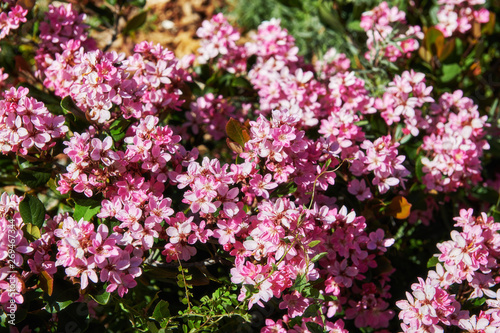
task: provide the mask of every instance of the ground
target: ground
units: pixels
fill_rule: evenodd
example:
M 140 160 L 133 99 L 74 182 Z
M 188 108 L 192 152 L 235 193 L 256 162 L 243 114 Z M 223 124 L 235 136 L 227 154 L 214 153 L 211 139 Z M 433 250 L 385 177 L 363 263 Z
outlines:
M 196 52 L 199 47 L 199 42 L 196 36 L 196 30 L 201 26 L 201 22 L 215 14 L 217 9 L 222 7 L 223 0 L 147 0 L 145 8 L 148 12 L 148 18 L 146 24 L 138 31 L 131 36 L 125 38 L 120 36 L 110 45 L 109 50 L 121 51 L 130 54 L 134 45 L 138 42 L 145 40 L 160 44 L 167 47 L 175 53 L 179 58 L 187 54 Z M 92 36 L 97 39 L 101 47 L 109 43 L 112 39 L 112 35 L 109 31 L 104 33 L 96 33 Z M 123 19 L 120 23 L 120 27 L 124 26 L 126 23 Z M 129 17 L 133 17 L 136 13 L 130 13 Z

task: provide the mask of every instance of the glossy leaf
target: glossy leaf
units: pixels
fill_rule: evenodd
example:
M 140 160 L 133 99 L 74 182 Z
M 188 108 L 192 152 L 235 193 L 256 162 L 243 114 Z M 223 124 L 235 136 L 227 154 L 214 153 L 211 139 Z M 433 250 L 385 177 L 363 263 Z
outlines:
M 101 207 L 99 206 L 91 207 L 93 206 L 84 206 L 78 204 L 78 202 L 75 206 L 74 215 L 74 219 L 78 221 L 82 218 L 87 221 L 90 221 L 94 216 L 100 212 Z
M 62 99 L 62 100 L 60 104 L 63 110 L 66 114 L 70 113 L 76 116 L 76 117 L 85 119 L 85 114 L 76 104 L 71 97 L 72 96 L 67 96 Z
M 98 304 L 102 305 L 106 305 L 109 301 L 111 297 L 111 293 L 105 291 L 101 293 L 96 295 L 94 295 L 90 294 L 91 298 L 95 300 Z
M 226 132 L 229 138 L 237 143 L 241 146 L 244 147 L 245 143 L 250 140 L 250 137 L 247 130 L 237 121 L 235 119 L 231 118 L 226 125 Z
M 45 208 L 41 201 L 35 196 L 28 194 L 26 194 L 24 198 L 19 205 L 19 210 L 24 223 L 27 224 L 32 224 L 40 228 L 43 224 L 45 219 Z
M 17 177 L 20 181 L 31 188 L 36 188 L 44 185 L 50 180 L 52 172 L 51 168 L 30 167 L 19 170 L 19 174 Z

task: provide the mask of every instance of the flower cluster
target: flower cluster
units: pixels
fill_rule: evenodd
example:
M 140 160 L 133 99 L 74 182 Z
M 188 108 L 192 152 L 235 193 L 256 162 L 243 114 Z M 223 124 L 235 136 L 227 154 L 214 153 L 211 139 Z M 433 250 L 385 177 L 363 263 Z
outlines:
M 26 17 L 29 12 L 20 5 L 16 5 L 8 9 L 8 12 L 4 11 L 0 12 L 0 40 L 5 38 L 13 30 L 19 29 L 20 23 L 26 22 Z
M 452 230 L 451 235 L 451 240 L 438 244 L 438 248 L 441 252 L 438 256 L 439 262 L 434 270 L 430 270 L 426 279 L 418 278 L 419 282 L 412 285 L 412 293 L 407 293 L 407 300 L 399 300 L 396 304 L 401 310 L 399 317 L 403 322 L 402 327 L 404 332 L 421 332 L 425 331 L 442 332 L 446 326 L 457 326 L 461 329 L 470 332 L 498 332 L 500 325 L 500 311 L 499 294 L 496 290 L 498 281 L 498 261 L 500 253 L 500 237 L 498 233 L 500 229 L 500 223 L 495 221 L 484 213 L 477 217 L 472 215 L 474 211 L 462 209 L 459 217 L 455 217 L 456 227 L 460 227 L 462 231 Z M 487 309 L 482 309 L 477 313 L 473 314 L 462 308 L 467 301 L 473 301 L 486 296 Z M 460 290 L 453 287 L 461 285 Z
M 26 155 L 33 151 L 42 151 L 47 150 L 56 144 L 55 140 L 64 136 L 68 129 L 64 124 L 65 120 L 64 116 L 55 116 L 49 112 L 43 103 L 33 98 L 28 96 L 29 89 L 21 87 L 16 89 L 12 87 L 7 91 L 3 92 L 0 102 L 0 151 L 4 154 L 11 152 Z
M 240 38 L 240 33 L 229 23 L 222 13 L 218 13 L 209 20 L 205 20 L 197 31 L 197 36 L 201 39 L 200 48 L 198 49 L 199 55 L 197 59 L 200 64 L 205 64 L 217 58 L 217 67 L 223 68 L 232 73 L 242 72 L 246 70 L 246 52 L 245 47 L 235 44 Z
M 135 248 L 126 241 L 121 234 L 115 233 L 110 234 L 107 226 L 101 223 L 96 231 L 93 224 L 82 219 L 78 222 L 69 216 L 57 216 L 60 221 L 61 228 L 54 230 L 54 236 L 60 239 L 57 243 L 57 257 L 56 266 L 64 266 L 67 277 L 79 278 L 82 290 L 88 287 L 89 280 L 95 283 L 99 282 L 108 282 L 106 292 L 117 291 L 121 297 L 130 289 L 137 285 L 135 278 L 141 275 L 142 250 Z
M 484 138 L 486 133 L 485 128 L 489 126 L 486 122 L 488 116 L 481 116 L 477 107 L 471 99 L 463 96 L 462 91 L 458 90 L 452 93 L 445 93 L 440 97 L 439 101 L 431 106 L 432 119 L 428 131 L 428 135 L 424 136 L 422 148 L 427 151 L 427 156 L 422 159 L 424 176 L 422 180 L 429 190 L 449 192 L 456 191 L 459 187 L 477 184 L 481 179 L 481 158 L 485 149 L 489 149 L 489 144 Z
M 380 56 L 387 58 L 391 63 L 400 58 L 409 57 L 411 53 L 419 48 L 418 40 L 424 37 L 420 26 L 406 26 L 406 16 L 405 12 L 401 11 L 396 7 L 389 8 L 389 5 L 384 1 L 372 10 L 362 13 L 360 26 L 367 32 L 368 37 L 367 44 L 369 51 L 365 55 L 366 58 L 372 60 Z M 395 39 L 399 39 L 399 41 L 392 42 Z
M 190 110 L 186 112 L 186 117 L 187 121 L 183 124 L 183 127 L 188 128 L 196 135 L 203 133 L 209 134 L 214 140 L 219 141 L 225 137 L 225 127 L 228 120 L 232 118 L 242 122 L 245 120 L 236 112 L 236 108 L 227 101 L 222 95 L 216 96 L 212 93 L 207 93 L 207 94 L 198 98 L 193 102 L 191 103 Z
M 422 109 L 424 104 L 434 102 L 434 99 L 431 97 L 432 87 L 425 84 L 425 74 L 412 71 L 404 71 L 401 76 L 396 75 L 385 92 L 382 97 L 376 99 L 374 106 L 380 113 L 387 125 L 391 125 L 399 123 L 403 120 L 406 127 L 402 129 L 404 134 L 410 134 L 414 136 L 418 136 L 421 130 L 429 127 L 428 120 L 423 116 Z
M 13 302 L 23 304 L 23 296 L 39 288 L 48 293 L 48 282 L 65 279 L 79 285 L 81 302 L 88 303 L 91 314 L 96 303 L 88 301 L 101 286 L 122 297 L 139 284 L 139 277 L 162 267 L 179 267 L 178 286 L 185 291 L 190 316 L 203 307 L 190 306 L 191 268 L 198 269 L 204 277 L 221 274 L 231 289 L 234 314 L 274 303 L 280 311 L 266 320 L 262 332 L 308 332 L 318 326 L 324 331 L 345 332 L 351 329 L 385 330 L 396 315 L 391 304 L 391 283 L 394 278 L 389 249 L 394 243 L 399 250 L 407 222 L 399 230 L 394 219 L 403 219 L 413 198 L 433 191 L 448 199 L 458 189 L 477 184 L 481 179 L 483 150 L 487 150 L 487 119 L 461 91 L 438 94 L 424 74 L 410 69 L 380 81 L 387 85 L 382 93 L 376 90 L 369 73 L 364 77 L 344 54 L 332 49 L 311 65 L 299 56 L 294 40 L 275 18 L 262 24 L 246 43 L 221 13 L 204 22 L 197 34 L 201 39 L 200 55 L 178 60 L 170 50 L 149 42 L 140 42 L 129 55 L 98 50 L 86 31 L 85 19 L 70 6 L 50 6 L 46 22 L 41 23 L 36 63 L 44 87 L 63 99 L 59 111 L 66 116 L 55 116 L 24 87 L 15 88 L 5 83 L 8 76 L 0 69 L 0 85 L 4 89 L 0 103 L 0 150 L 9 157 L 23 157 L 39 167 L 33 175 L 50 188 L 41 197 L 25 194 L 25 199 L 47 207 L 55 197 L 59 204 L 29 224 L 19 196 L 3 193 L 0 198 L 0 301 L 4 309 L 9 300 L 8 287 L 19 292 Z M 500 224 L 483 214 L 474 218 L 471 211 L 462 210 L 450 240 L 439 244 L 439 263 L 426 279 L 419 278 L 405 300 L 397 302 L 404 332 L 442 332 L 446 326 L 486 332 L 500 331 L 500 293 L 497 288 L 500 248 Z M 361 26 L 368 34 L 368 60 L 405 61 L 423 37 L 419 26 L 406 26 L 405 13 L 384 2 L 361 17 Z M 437 204 L 432 196 L 421 200 L 427 210 L 412 211 L 409 220 L 429 221 Z M 474 312 L 470 303 L 483 297 L 486 305 Z M 49 175 L 39 170 L 54 160 L 58 164 Z M 8 234 L 14 234 L 15 250 L 11 250 Z
M 62 54 L 66 51 L 74 51 L 82 47 L 86 50 L 92 50 L 96 49 L 96 43 L 93 39 L 88 37 L 87 31 L 88 25 L 84 24 L 86 14 L 80 14 L 72 8 L 71 4 L 60 6 L 55 6 L 50 4 L 46 17 L 46 21 L 40 23 L 40 36 L 41 41 L 37 50 L 37 54 L 35 58 L 39 72 L 43 74 L 44 70 L 51 65 L 53 61 L 57 59 L 57 54 Z M 66 54 L 69 64 L 72 60 L 70 56 Z
M 99 50 L 84 53 L 80 46 L 80 42 L 71 40 L 63 46 L 64 50 L 61 54 L 57 53 L 56 58 L 45 71 L 46 78 L 44 83 L 49 87 L 54 89 L 56 94 L 60 96 L 70 95 L 85 114 L 86 118 L 101 125 L 122 116 L 126 119 L 133 117 L 138 118 L 171 110 L 177 110 L 185 102 L 179 97 L 183 94 L 181 89 L 190 78 L 172 52 L 158 45 L 146 42 L 136 45 L 134 54 L 126 59 L 124 54 L 118 54 L 114 52 L 103 52 Z
M 471 30 L 474 24 L 488 23 L 490 19 L 490 14 L 488 10 L 484 8 L 477 9 L 478 5 L 482 5 L 486 2 L 483 0 L 463 0 L 458 1 L 454 0 L 439 0 L 436 2 L 440 5 L 437 17 L 439 22 L 436 26 L 443 34 L 445 37 L 449 37 L 455 34 L 464 34 Z

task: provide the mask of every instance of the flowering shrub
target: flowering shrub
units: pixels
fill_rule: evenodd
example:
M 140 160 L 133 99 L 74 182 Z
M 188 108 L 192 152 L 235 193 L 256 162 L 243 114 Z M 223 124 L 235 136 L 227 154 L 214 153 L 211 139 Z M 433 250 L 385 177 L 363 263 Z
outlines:
M 105 23 L 111 7 L 121 16 L 123 7 L 140 5 L 109 1 L 106 7 L 51 3 L 44 14 L 38 6 L 24 9 L 10 1 L 2 5 L 4 47 L 19 48 L 13 30 L 24 24 L 40 23 L 23 30 L 38 43 L 24 53 L 30 63 L 22 68 L 0 70 L 0 152 L 2 192 L 0 199 L 0 297 L 3 327 L 36 331 L 85 330 L 175 332 L 241 332 L 320 332 L 377 331 L 440 332 L 455 329 L 491 332 L 500 331 L 498 283 L 498 177 L 492 171 L 498 158 L 498 99 L 490 106 L 467 95 L 468 85 L 455 84 L 438 60 L 462 56 L 460 46 L 444 46 L 444 37 L 455 34 L 444 21 L 434 27 L 408 24 L 405 12 L 384 2 L 358 15 L 359 26 L 366 34 L 361 47 L 367 58 L 351 57 L 332 48 L 311 63 L 301 56 L 293 38 L 277 18 L 262 23 L 246 41 L 222 13 L 204 22 L 197 32 L 201 46 L 197 54 L 178 59 L 172 51 L 147 41 L 138 41 L 129 55 L 98 46 L 86 21 L 90 14 Z M 484 36 L 473 36 L 459 43 L 483 43 L 494 51 L 495 45 L 486 41 L 493 13 L 475 3 L 439 4 L 438 19 L 445 10 L 454 10 L 474 24 L 485 24 Z M 144 12 L 132 17 L 122 32 L 134 31 Z M 425 267 L 436 243 L 441 254 L 428 262 L 428 268 L 435 267 L 424 281 Z M 463 206 L 450 237 L 449 223 Z M 462 28 L 453 45 L 470 30 Z M 486 211 L 475 218 L 472 209 Z

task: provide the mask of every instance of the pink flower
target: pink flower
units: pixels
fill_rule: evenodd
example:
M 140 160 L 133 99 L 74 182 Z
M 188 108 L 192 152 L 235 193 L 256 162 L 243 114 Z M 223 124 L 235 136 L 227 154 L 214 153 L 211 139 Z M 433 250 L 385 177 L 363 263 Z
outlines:
M 272 176 L 271 174 L 266 174 L 263 178 L 261 174 L 257 174 L 254 178 L 249 181 L 250 185 L 252 189 L 257 196 L 260 196 L 266 199 L 269 199 L 269 194 L 268 190 L 276 188 L 278 184 L 271 182 Z

